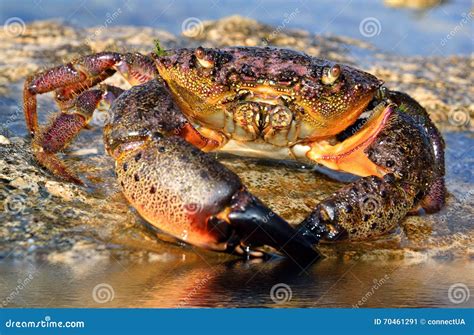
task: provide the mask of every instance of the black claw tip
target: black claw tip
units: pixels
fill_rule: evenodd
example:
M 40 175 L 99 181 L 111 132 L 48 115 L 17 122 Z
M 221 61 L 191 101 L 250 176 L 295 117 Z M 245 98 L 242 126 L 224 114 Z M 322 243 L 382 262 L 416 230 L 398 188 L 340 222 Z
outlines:
M 309 243 L 313 244 L 317 244 L 322 239 L 327 236 L 328 232 L 326 225 L 321 223 L 320 217 L 313 212 L 304 220 L 300 224 L 297 229 L 303 237 L 307 239 Z
M 303 237 L 307 239 L 311 244 L 316 244 L 322 240 L 329 241 L 343 240 L 349 237 L 347 230 L 336 223 L 336 213 L 333 204 L 327 204 L 323 208 L 320 204 L 308 217 L 299 224 L 297 229 Z
M 231 224 L 234 228 L 242 243 L 249 246 L 259 246 L 266 245 L 270 246 L 299 263 L 311 263 L 321 258 L 321 254 L 314 248 L 310 242 L 299 234 L 299 232 L 292 227 L 284 220 L 268 208 L 259 200 L 243 189 L 237 193 L 232 200 L 232 210 L 228 216 Z

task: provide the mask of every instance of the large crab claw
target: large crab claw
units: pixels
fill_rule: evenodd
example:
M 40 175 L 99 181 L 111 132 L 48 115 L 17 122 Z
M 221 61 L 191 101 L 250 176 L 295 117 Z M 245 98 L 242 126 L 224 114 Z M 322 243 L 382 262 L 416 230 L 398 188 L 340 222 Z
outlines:
M 105 140 L 108 151 L 116 161 L 116 173 L 124 195 L 144 219 L 161 230 L 183 241 L 197 246 L 219 251 L 251 255 L 262 255 L 260 247 L 269 246 L 299 263 L 316 261 L 320 255 L 305 238 L 300 235 L 285 221 L 265 206 L 243 186 L 238 176 L 221 164 L 213 157 L 200 149 L 209 145 L 200 139 L 196 132 L 176 107 L 164 88 L 158 81 L 152 81 L 146 84 L 135 87 L 121 95 L 112 106 L 112 120 L 105 130 Z
M 405 94 L 393 91 L 386 91 L 390 103 L 386 107 L 384 102 L 376 108 L 366 124 L 353 135 L 335 145 L 314 145 L 309 155 L 314 160 L 333 169 L 354 173 L 362 177 L 341 189 L 318 204 L 311 214 L 299 225 L 299 231 L 307 238 L 316 243 L 322 240 L 330 241 L 346 239 L 361 240 L 382 235 L 394 228 L 409 213 L 422 211 L 430 213 L 438 211 L 443 205 L 445 200 L 444 171 L 444 144 L 443 139 L 426 112 L 417 102 Z

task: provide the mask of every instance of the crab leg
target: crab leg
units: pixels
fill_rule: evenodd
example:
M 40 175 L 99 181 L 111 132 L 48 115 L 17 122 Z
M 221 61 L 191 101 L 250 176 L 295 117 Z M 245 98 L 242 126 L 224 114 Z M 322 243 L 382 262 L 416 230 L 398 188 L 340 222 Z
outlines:
M 415 100 L 405 93 L 390 90 L 389 95 L 390 100 L 400 106 L 403 106 L 404 111 L 420 123 L 423 127 L 426 141 L 429 142 L 429 146 L 432 150 L 432 154 L 434 159 L 432 168 L 433 170 L 433 180 L 429 189 L 416 207 L 409 212 L 416 213 L 422 211 L 429 213 L 434 213 L 439 211 L 445 204 L 446 190 L 444 177 L 445 173 L 445 165 L 444 156 L 445 142 L 439 131 L 432 122 L 423 107 Z
M 153 225 L 165 232 L 190 244 L 218 251 L 233 252 L 239 254 L 260 255 L 258 248 L 265 245 L 269 246 L 301 263 L 313 262 L 320 257 L 319 253 L 287 223 L 258 200 L 243 186 L 238 176 L 218 162 L 215 158 L 195 146 L 196 134 L 189 136 L 192 129 L 187 120 L 173 102 L 168 92 L 158 81 L 154 80 L 142 85 L 134 87 L 120 96 L 115 102 L 112 108 L 113 121 L 105 128 L 105 142 L 109 153 L 115 160 L 115 170 L 124 195 L 141 216 Z M 210 144 L 200 138 L 197 145 L 205 148 Z
M 58 177 L 65 180 L 79 184 L 83 182 L 73 174 L 55 154 L 64 149 L 79 132 L 88 124 L 92 117 L 94 111 L 105 97 L 106 103 L 111 103 L 122 91 L 121 89 L 107 85 L 100 89 L 86 91 L 75 98 L 68 108 L 60 112 L 53 114 L 49 123 L 37 131 L 37 135 L 33 138 L 32 147 L 34 155 L 39 164 L 44 167 Z
M 153 64 L 153 60 L 145 56 L 138 54 L 122 54 L 110 52 L 104 52 L 96 54 L 82 57 L 67 64 L 55 67 L 29 77 L 25 82 L 23 94 L 25 119 L 30 133 L 34 137 L 38 127 L 36 105 L 37 107 L 36 95 L 53 91 L 56 91 L 56 99 L 61 109 L 69 107 L 74 98 L 81 93 L 94 86 L 119 71 L 132 85 L 145 82 L 157 76 L 157 72 Z
M 397 104 L 391 104 L 377 111 L 368 123 L 357 134 L 334 146 L 318 144 L 314 144 L 307 157 L 334 169 L 353 173 L 363 177 L 343 188 L 317 205 L 313 211 L 299 226 L 300 231 L 314 243 L 321 239 L 330 240 L 349 238 L 353 240 L 360 240 L 383 234 L 391 229 L 414 208 L 418 206 L 428 211 L 441 207 L 445 197 L 444 178 L 443 143 L 423 108 L 406 95 L 400 96 L 399 92 L 390 92 L 390 99 Z M 413 145 L 413 143 L 426 143 L 426 145 Z
M 83 57 L 61 66 L 55 67 L 30 77 L 25 82 L 23 95 L 24 99 L 24 113 L 27 126 L 33 138 L 33 149 L 35 157 L 39 163 L 60 178 L 80 184 L 82 183 L 54 154 L 63 149 L 89 122 L 94 110 L 105 96 L 109 104 L 121 93 L 121 89 L 104 84 L 100 90 L 89 90 L 118 71 L 132 84 L 148 81 L 157 75 L 152 60 L 145 56 L 138 54 L 104 52 Z M 45 127 L 40 128 L 38 124 L 36 95 L 55 91 L 55 98 L 61 112 L 51 118 L 51 122 Z
M 309 216 L 300 224 L 299 229 L 313 244 L 323 240 L 331 241 L 344 239 L 363 240 L 386 233 L 395 227 L 413 206 L 415 198 L 414 190 L 410 185 L 397 182 L 393 174 L 388 174 L 383 178 L 372 176 L 364 177 L 349 185 L 339 190 L 333 195 L 320 202 Z

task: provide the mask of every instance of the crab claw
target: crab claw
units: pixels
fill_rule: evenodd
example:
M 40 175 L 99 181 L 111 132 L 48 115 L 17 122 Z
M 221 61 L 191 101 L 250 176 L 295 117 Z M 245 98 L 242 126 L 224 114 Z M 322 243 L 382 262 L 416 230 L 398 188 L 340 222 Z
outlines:
M 444 143 L 441 136 L 424 109 L 415 101 L 406 94 L 392 91 L 385 92 L 391 103 L 385 107 L 383 102 L 376 108 L 366 124 L 353 135 L 335 145 L 314 146 L 310 156 L 327 166 L 358 175 L 362 177 L 342 188 L 319 203 L 313 211 L 298 227 L 301 234 L 314 244 L 320 241 L 366 240 L 383 235 L 394 229 L 407 214 L 421 211 L 432 212 L 439 210 L 444 204 L 446 190 L 444 182 Z
M 296 230 L 247 191 L 237 176 L 208 154 L 203 152 L 179 137 L 160 137 L 155 134 L 153 138 L 135 142 L 120 143 L 113 151 L 116 162 L 116 172 L 125 197 L 144 219 L 164 232 L 190 244 L 212 250 L 238 254 L 245 256 L 262 256 L 266 253 L 259 248 L 268 246 L 301 264 L 315 261 L 321 256 L 307 240 L 297 234 Z
M 227 215 L 228 221 L 239 237 L 240 246 L 256 246 L 267 245 L 272 247 L 288 257 L 297 261 L 312 262 L 320 258 L 321 256 L 318 251 L 313 248 L 307 239 L 302 236 L 283 219 L 268 208 L 257 198 L 245 190 L 240 190 L 232 199 L 231 211 Z

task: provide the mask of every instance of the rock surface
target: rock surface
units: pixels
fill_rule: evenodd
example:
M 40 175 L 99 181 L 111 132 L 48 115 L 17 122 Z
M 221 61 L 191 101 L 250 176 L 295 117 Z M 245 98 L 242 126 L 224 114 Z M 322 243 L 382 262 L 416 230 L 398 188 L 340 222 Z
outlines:
M 368 243 L 347 243 L 320 247 L 327 256 L 354 257 L 472 257 L 473 253 L 473 154 L 468 150 L 473 144 L 474 89 L 471 57 L 464 56 L 434 57 L 403 57 L 386 54 L 363 42 L 339 36 L 316 36 L 304 31 L 279 31 L 272 27 L 241 17 L 231 17 L 205 23 L 202 30 L 191 38 L 176 36 L 161 30 L 139 27 L 112 27 L 103 32 L 99 28 L 79 29 L 54 21 L 33 22 L 20 36 L 11 36 L 0 30 L 0 120 L 2 125 L 0 143 L 0 257 L 44 257 L 56 261 L 86 257 L 179 257 L 184 253 L 190 257 L 197 257 L 189 247 L 177 245 L 157 239 L 157 233 L 132 211 L 114 183 L 113 161 L 104 154 L 100 126 L 83 132 L 65 153 L 66 162 L 89 184 L 84 188 L 58 181 L 34 164 L 25 130 L 21 102 L 22 82 L 26 76 L 83 55 L 105 50 L 151 52 L 156 38 L 166 48 L 203 45 L 209 47 L 236 45 L 259 46 L 270 45 L 293 48 L 318 57 L 328 58 L 356 66 L 372 73 L 385 81 L 388 87 L 408 92 L 426 108 L 447 138 L 448 188 L 451 194 L 447 206 L 441 213 L 422 217 L 408 217 L 397 231 L 381 240 Z M 297 223 L 323 198 L 341 186 L 308 168 L 302 169 L 285 162 L 266 164 L 244 159 L 224 159 L 225 163 L 239 174 L 252 191 L 290 222 Z M 40 121 L 45 122 L 48 112 L 55 108 L 51 96 L 39 100 Z M 116 76 L 108 80 L 113 84 L 127 87 L 123 79 Z M 200 252 L 214 258 L 226 256 Z

